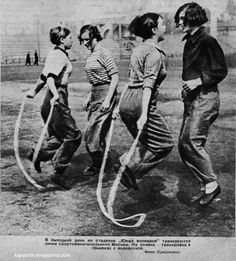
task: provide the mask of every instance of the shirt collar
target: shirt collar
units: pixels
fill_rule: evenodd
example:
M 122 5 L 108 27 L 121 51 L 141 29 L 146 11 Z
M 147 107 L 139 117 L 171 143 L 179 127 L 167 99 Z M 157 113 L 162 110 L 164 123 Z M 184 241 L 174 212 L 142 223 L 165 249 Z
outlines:
M 205 33 L 205 29 L 204 27 L 200 27 L 197 31 L 195 31 L 192 35 L 188 33 L 182 38 L 182 41 L 187 40 L 192 41 L 192 43 L 194 43 Z
M 94 52 L 102 48 L 102 46 L 100 42 L 98 42 L 95 47 L 93 51 Z
M 56 49 L 60 50 L 65 53 L 68 58 L 68 53 L 66 52 L 67 51 L 58 46 L 57 45 L 54 49 L 54 50 L 58 50 Z
M 155 47 L 156 49 L 162 53 L 164 54 L 162 55 L 166 55 L 164 51 L 157 45 L 149 42 L 142 42 L 145 44 L 151 45 Z

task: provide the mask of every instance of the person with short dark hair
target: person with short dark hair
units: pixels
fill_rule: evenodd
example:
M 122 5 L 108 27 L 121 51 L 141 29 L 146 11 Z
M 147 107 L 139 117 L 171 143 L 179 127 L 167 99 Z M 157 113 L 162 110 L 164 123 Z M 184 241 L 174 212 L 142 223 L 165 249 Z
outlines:
M 178 145 L 181 158 L 195 178 L 200 182 L 200 189 L 198 193 L 191 198 L 191 202 L 199 202 L 201 206 L 209 205 L 217 196 L 222 191 L 217 181 L 217 177 L 213 170 L 209 155 L 205 149 L 205 145 L 207 140 L 209 128 L 219 115 L 220 99 L 218 85 L 227 75 L 227 67 L 223 51 L 215 38 L 206 33 L 203 25 L 208 21 L 205 10 L 198 3 L 192 2 L 182 5 L 177 11 L 174 18 L 177 27 L 180 27 L 185 34 L 183 40 L 186 40 L 183 53 L 183 66 L 182 75 L 183 85 L 182 96 L 184 104 L 184 109 L 183 120 L 180 132 Z
M 68 102 L 68 83 L 72 70 L 72 65 L 68 58 L 67 50 L 71 49 L 73 42 L 72 36 L 69 29 L 58 26 L 51 29 L 50 32 L 50 39 L 55 48 L 48 53 L 42 73 L 34 88 L 30 90 L 26 94 L 28 98 L 34 98 L 37 93 L 47 84 L 48 88 L 41 109 L 41 114 L 44 122 L 46 122 L 53 102 L 55 102 L 53 113 L 48 128 L 48 133 L 49 137 L 41 149 L 35 163 L 35 168 L 37 172 L 41 172 L 40 162 L 52 160 L 55 172 L 51 179 L 53 182 L 58 184 L 68 190 L 72 186 L 67 181 L 64 175 L 64 173 L 70 162 L 73 155 L 81 143 L 81 131 L 76 126 L 74 118 L 72 117 Z M 32 149 L 29 159 L 32 160 L 34 151 Z
M 140 129 L 142 132 L 140 138 L 140 146 L 137 146 L 135 151 L 124 171 L 122 175 L 121 182 L 125 187 L 138 190 L 139 188 L 136 182 L 137 177 L 141 178 L 146 173 L 153 168 L 170 153 L 174 145 L 172 136 L 168 126 L 157 107 L 157 97 L 159 93 L 159 89 L 162 82 L 165 79 L 167 72 L 165 64 L 165 52 L 159 48 L 158 43 L 163 40 L 166 28 L 161 15 L 156 13 L 147 13 L 141 16 L 137 16 L 129 26 L 130 32 L 143 39 L 142 43 L 133 49 L 129 69 L 129 79 L 127 89 L 123 89 L 119 112 L 115 110 L 115 113 L 119 113 L 122 120 L 125 124 L 134 139 Z M 127 153 L 124 153 L 120 158 L 120 165 L 124 164 Z
M 30 66 L 31 65 L 31 61 L 30 52 L 28 52 L 26 56 L 26 60 L 25 64 L 26 66 L 29 65 Z
M 119 80 L 118 73 L 118 69 L 112 56 L 108 50 L 102 47 L 101 40 L 103 39 L 97 27 L 89 24 L 84 26 L 80 29 L 80 33 L 78 37 L 80 44 L 84 44 L 90 52 L 89 57 L 88 55 L 84 69 L 87 75 L 88 80 L 91 85 L 91 89 L 83 105 L 83 109 L 88 110 L 88 121 L 85 136 L 86 148 L 92 159 L 92 164 L 85 169 L 84 174 L 86 176 L 92 176 L 98 174 L 101 166 L 106 144 L 106 138 L 112 119 L 112 113 L 116 103 L 117 87 Z
M 35 50 L 34 55 L 34 65 L 38 66 L 38 55 L 37 50 Z

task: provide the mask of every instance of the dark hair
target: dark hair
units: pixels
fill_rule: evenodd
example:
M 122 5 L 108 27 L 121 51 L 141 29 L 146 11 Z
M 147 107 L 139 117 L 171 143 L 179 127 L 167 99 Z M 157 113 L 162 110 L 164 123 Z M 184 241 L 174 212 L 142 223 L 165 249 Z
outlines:
M 64 27 L 58 26 L 59 27 L 55 27 L 50 30 L 50 40 L 53 44 L 58 45 L 62 44 L 61 43 L 61 38 L 63 38 L 63 39 L 67 37 L 71 32 L 70 30 Z
M 187 3 L 181 6 L 177 11 L 174 17 L 175 22 L 177 28 L 179 25 L 179 16 L 182 11 L 185 10 L 185 15 L 183 23 L 185 27 L 186 25 L 193 26 L 200 26 L 207 22 L 208 20 L 205 10 L 198 4 L 194 2 L 190 2 L 192 3 Z
M 148 39 L 152 37 L 153 36 L 153 32 L 152 29 L 158 27 L 158 20 L 161 16 L 162 19 L 162 17 L 160 14 L 156 13 L 147 13 L 141 16 L 136 16 L 130 24 L 129 27 L 130 32 L 135 35 L 143 38 L 144 39 Z
M 92 25 L 90 24 L 86 24 L 88 25 L 84 25 L 80 30 L 80 35 L 79 33 L 78 38 L 80 42 L 81 45 L 82 43 L 82 39 L 81 37 L 84 32 L 88 31 L 89 33 L 90 42 L 94 39 L 96 39 L 98 42 L 102 40 L 103 39 L 97 27 L 97 26 Z

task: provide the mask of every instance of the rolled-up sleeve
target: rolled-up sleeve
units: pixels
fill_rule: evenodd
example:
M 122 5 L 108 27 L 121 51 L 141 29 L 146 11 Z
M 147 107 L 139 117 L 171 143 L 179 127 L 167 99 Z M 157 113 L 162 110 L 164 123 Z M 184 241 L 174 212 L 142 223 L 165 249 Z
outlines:
M 144 74 L 144 81 L 143 88 L 149 88 L 153 89 L 154 86 L 160 69 L 161 63 L 161 56 L 158 50 L 155 52 L 151 52 L 148 54 L 147 55 L 145 59 Z

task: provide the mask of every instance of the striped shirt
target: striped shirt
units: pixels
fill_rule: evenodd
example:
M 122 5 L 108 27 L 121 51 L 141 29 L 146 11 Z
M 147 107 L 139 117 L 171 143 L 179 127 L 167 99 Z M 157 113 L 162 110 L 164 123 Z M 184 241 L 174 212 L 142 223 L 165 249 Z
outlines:
M 118 73 L 118 69 L 115 63 L 114 59 L 111 55 L 110 52 L 98 44 L 95 48 L 93 52 L 88 56 L 84 69 L 87 75 L 88 81 L 93 85 L 100 85 L 110 83 L 112 75 Z

